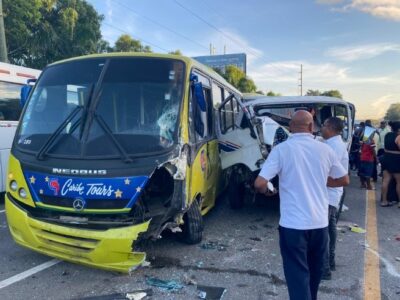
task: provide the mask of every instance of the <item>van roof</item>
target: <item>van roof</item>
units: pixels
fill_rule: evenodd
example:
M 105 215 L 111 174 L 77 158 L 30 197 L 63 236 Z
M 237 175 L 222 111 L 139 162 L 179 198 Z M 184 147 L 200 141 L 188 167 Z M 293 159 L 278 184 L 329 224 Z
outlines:
M 334 103 L 347 104 L 347 101 L 339 98 L 334 97 L 320 96 L 265 96 L 259 95 L 261 96 L 245 96 L 244 99 L 246 105 L 253 105 L 253 106 L 269 104 L 290 104 L 299 103 L 303 104 L 324 103 Z

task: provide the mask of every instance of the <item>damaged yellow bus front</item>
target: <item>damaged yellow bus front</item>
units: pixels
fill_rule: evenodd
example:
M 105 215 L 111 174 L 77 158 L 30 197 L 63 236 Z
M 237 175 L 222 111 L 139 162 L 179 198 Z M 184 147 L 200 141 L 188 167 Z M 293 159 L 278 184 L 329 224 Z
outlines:
M 226 82 L 211 71 L 190 59 L 171 55 L 143 54 L 123 54 L 119 53 L 81 57 L 52 64 L 45 69 L 31 93 L 22 115 L 10 156 L 6 198 L 6 211 L 9 228 L 14 239 L 19 244 L 39 252 L 68 261 L 119 272 L 129 272 L 145 260 L 145 253 L 140 250 L 140 240 L 159 238 L 164 228 L 180 234 L 188 243 L 198 243 L 202 237 L 202 216 L 214 206 L 220 174 L 218 146 L 213 127 L 213 105 L 211 95 L 211 83 L 217 84 L 222 91 Z M 237 92 L 226 85 L 226 92 Z

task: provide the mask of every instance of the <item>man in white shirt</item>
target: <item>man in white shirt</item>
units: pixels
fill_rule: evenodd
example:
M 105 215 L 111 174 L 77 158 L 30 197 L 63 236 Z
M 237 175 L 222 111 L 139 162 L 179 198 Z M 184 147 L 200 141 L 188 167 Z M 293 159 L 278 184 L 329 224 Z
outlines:
M 262 168 L 255 182 L 255 188 L 259 193 L 269 194 L 268 183 L 274 176 L 279 175 L 280 208 L 281 217 L 279 223 L 280 246 L 285 276 L 288 288 L 290 299 L 317 299 L 318 288 L 322 275 L 324 258 L 328 243 L 328 195 L 327 186 L 336 187 L 347 185 L 349 181 L 349 176 L 329 146 L 314 139 L 313 133 L 313 117 L 308 111 L 297 111 L 293 116 L 290 123 L 291 137 L 286 141 L 273 148 Z
M 322 278 L 324 280 L 331 280 L 331 270 L 335 270 L 336 265 L 335 260 L 336 236 L 337 236 L 336 223 L 337 223 L 336 216 L 337 210 L 339 207 L 340 200 L 343 194 L 343 187 L 338 187 L 334 188 L 328 187 L 329 209 L 329 215 L 328 213 L 329 223 L 328 227 L 329 235 L 329 246 L 325 260 L 324 266 L 324 270 Z M 346 145 L 343 141 L 341 135 L 343 128 L 343 121 L 336 117 L 329 117 L 324 123 L 321 132 L 326 144 L 330 146 L 336 155 L 344 169 L 348 172 L 349 161 L 349 157 Z

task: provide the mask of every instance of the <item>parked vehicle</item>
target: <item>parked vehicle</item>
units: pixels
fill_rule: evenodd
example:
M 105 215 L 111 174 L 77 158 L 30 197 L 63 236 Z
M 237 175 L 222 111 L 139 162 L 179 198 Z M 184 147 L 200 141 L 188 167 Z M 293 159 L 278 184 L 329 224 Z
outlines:
M 240 93 L 215 72 L 192 59 L 174 55 L 118 53 L 86 56 L 55 63 L 46 67 L 30 95 L 14 140 L 9 168 L 6 201 L 6 211 L 11 233 L 16 243 L 42 253 L 69 261 L 110 270 L 128 272 L 145 261 L 145 253 L 140 250 L 139 241 L 159 238 L 165 228 L 177 233 L 188 243 L 198 243 L 202 240 L 203 225 L 202 218 L 215 204 L 216 197 L 223 185 L 219 183 L 221 171 L 214 111 L 227 96 L 241 97 Z
M 271 97 L 250 95 L 240 99 L 231 98 L 226 100 L 219 109 L 219 119 L 220 127 L 218 139 L 221 146 L 221 161 L 224 175 L 229 183 L 228 190 L 228 197 L 231 207 L 235 209 L 243 206 L 246 192 L 252 192 L 254 182 L 264 162 L 272 148 L 289 137 L 289 124 L 291 117 L 297 109 L 311 110 L 314 115 L 314 133 L 317 138 L 322 139 L 320 130 L 321 126 L 326 119 L 332 116 L 341 118 L 345 125 L 342 135 L 343 140 L 350 150 L 355 110 L 353 105 L 341 99 L 331 97 L 315 96 L 289 97 Z M 225 115 L 229 113 L 227 107 L 233 107 L 232 121 L 227 124 Z
M 34 79 L 38 77 L 41 71 L 33 69 L 0 62 L 0 189 L 1 197 L 3 197 L 6 189 L 6 178 L 9 154 L 22 109 L 20 102 L 20 90 L 23 85 L 26 84 L 28 79 Z

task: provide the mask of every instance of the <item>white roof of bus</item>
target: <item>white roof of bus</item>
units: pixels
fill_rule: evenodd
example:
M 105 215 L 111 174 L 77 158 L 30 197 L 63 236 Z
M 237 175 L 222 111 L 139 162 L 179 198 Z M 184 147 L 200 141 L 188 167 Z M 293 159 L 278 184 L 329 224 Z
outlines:
M 41 72 L 40 70 L 14 65 L 6 63 L 0 62 L 0 81 L 21 84 L 26 84 L 28 79 L 37 78 L 38 78 Z
M 249 96 L 244 98 L 246 105 L 251 105 L 255 106 L 259 105 L 280 104 L 290 104 L 299 103 L 303 104 L 322 103 L 335 103 L 348 104 L 345 100 L 339 98 L 323 96 Z

